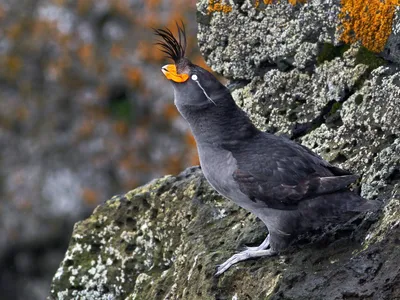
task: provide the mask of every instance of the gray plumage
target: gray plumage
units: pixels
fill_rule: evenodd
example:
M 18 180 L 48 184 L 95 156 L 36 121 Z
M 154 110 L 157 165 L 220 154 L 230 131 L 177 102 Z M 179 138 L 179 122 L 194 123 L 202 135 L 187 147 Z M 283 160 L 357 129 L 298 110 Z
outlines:
M 342 222 L 351 214 L 374 209 L 379 205 L 377 201 L 368 201 L 349 190 L 348 185 L 355 181 L 358 177 L 327 162 L 307 148 L 286 138 L 260 131 L 252 123 L 248 117 L 235 103 L 228 89 L 223 85 L 209 72 L 193 64 L 187 58 L 176 56 L 176 50 L 173 54 L 178 73 L 188 74 L 190 78 L 183 82 L 172 82 L 174 88 L 175 104 L 181 114 L 188 122 L 196 140 L 202 169 L 207 180 L 219 193 L 260 218 L 267 227 L 270 234 L 262 245 L 235 255 L 219 267 L 217 274 L 221 274 L 233 264 L 245 259 L 274 254 L 287 247 L 294 237 L 303 232 L 331 221 Z M 155 32 L 163 38 L 164 50 L 177 45 L 169 43 L 174 35 L 168 30 Z M 185 32 L 181 28 L 178 32 Z

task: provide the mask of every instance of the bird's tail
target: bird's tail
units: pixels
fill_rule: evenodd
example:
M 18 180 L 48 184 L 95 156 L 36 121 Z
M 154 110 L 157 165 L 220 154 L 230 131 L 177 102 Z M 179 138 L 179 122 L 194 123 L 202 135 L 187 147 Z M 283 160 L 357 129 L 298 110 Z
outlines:
M 359 213 L 371 211 L 372 212 L 377 212 L 382 206 L 382 202 L 375 200 L 367 200 L 355 193 L 350 191 L 343 191 L 334 193 L 322 195 L 309 200 L 305 204 L 301 209 L 303 216 L 307 218 L 309 223 L 314 225 L 322 224 L 325 222 L 336 222 L 340 223 L 345 222 L 353 216 Z
M 363 199 L 356 203 L 359 204 L 350 210 L 356 212 L 369 212 L 367 211 L 375 212 L 381 209 L 383 204 L 383 202 L 376 200 L 367 200 L 357 195 L 356 196 Z

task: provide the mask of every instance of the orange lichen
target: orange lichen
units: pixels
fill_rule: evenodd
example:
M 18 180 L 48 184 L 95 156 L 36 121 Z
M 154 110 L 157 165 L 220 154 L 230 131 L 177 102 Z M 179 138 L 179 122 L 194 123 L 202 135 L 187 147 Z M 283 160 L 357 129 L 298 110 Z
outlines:
M 55 5 L 62 6 L 64 5 L 66 1 L 64 0 L 52 0 L 52 1 Z
M 14 24 L 5 29 L 6 37 L 12 40 L 16 40 L 20 38 L 24 30 L 22 23 L 16 23 L 18 24 Z
M 121 44 L 117 43 L 115 43 L 111 46 L 110 51 L 110 53 L 113 58 L 120 59 L 124 56 L 125 52 L 124 54 L 125 49 L 124 48 Z
M 400 0 L 370 0 L 367 2 L 363 1 L 345 0 L 341 0 L 341 11 L 339 15 L 341 22 L 339 29 L 341 30 L 341 40 L 346 43 L 352 43 L 358 41 L 360 41 L 364 47 L 373 52 L 380 52 L 382 51 L 391 32 L 394 15 L 396 6 L 400 4 Z
M 5 62 L 5 67 L 8 73 L 9 77 L 13 78 L 15 76 L 21 71 L 22 67 L 22 62 L 21 57 L 14 55 L 10 55 L 6 57 Z
M 88 205 L 93 205 L 98 203 L 99 198 L 99 194 L 96 190 L 89 188 L 84 188 L 82 192 L 82 198 L 84 202 Z
M 168 157 L 167 157 L 164 163 L 164 173 L 169 174 L 175 175 L 180 173 L 181 172 L 183 167 L 181 157 L 178 155 L 175 154 Z
M 200 165 L 200 162 L 198 154 L 196 150 L 194 150 L 189 157 L 189 161 L 190 165 Z
M 82 14 L 81 15 L 85 14 L 89 12 L 92 6 L 93 5 L 92 0 L 78 0 L 76 6 L 77 6 L 77 10 L 78 14 Z
M 138 179 L 132 178 L 134 179 L 123 179 L 121 186 L 121 189 L 124 190 L 129 190 L 133 189 L 138 186 L 140 185 L 140 181 Z
M 188 144 L 189 148 L 196 148 L 196 139 L 195 141 L 194 137 L 190 131 L 187 131 L 185 134 L 185 142 L 187 146 Z
M 228 4 L 224 4 L 223 1 L 224 0 L 209 0 L 207 10 L 209 14 L 213 12 L 219 12 L 228 13 L 232 11 L 232 6 Z
M 82 63 L 83 63 L 86 65 L 90 64 L 94 58 L 94 48 L 92 44 L 84 44 L 78 49 L 77 53 Z
M 307 0 L 289 0 L 289 3 L 293 5 L 299 4 L 303 4 L 307 2 Z
M 164 118 L 165 118 L 171 121 L 175 119 L 179 116 L 179 113 L 176 108 L 174 104 L 172 103 L 167 103 L 163 108 L 163 112 Z
M 154 51 L 154 43 L 152 43 L 144 41 L 140 41 L 138 44 L 137 48 L 137 52 L 141 59 L 141 60 L 149 62 L 161 62 L 165 60 L 165 54 L 161 51 Z
M 294 5 L 293 6 L 297 4 L 304 4 L 308 1 L 306 0 L 288 0 L 290 4 Z
M 262 0 L 263 4 L 268 5 L 273 4 L 275 0 L 263 0 L 263 2 Z M 255 5 L 256 8 L 258 8 L 260 4 L 260 0 L 256 0 L 254 5 Z
M 91 121 L 87 120 L 85 120 L 78 129 L 77 136 L 81 139 L 86 139 L 92 136 L 93 133 L 95 128 L 95 124 Z
M 153 10 L 157 9 L 157 6 L 158 8 L 160 4 L 160 0 L 149 0 L 145 1 L 145 4 L 148 9 Z
M 131 21 L 134 22 L 135 18 L 134 12 L 133 11 L 129 5 L 129 1 L 123 0 L 115 0 L 111 1 L 107 1 L 110 6 L 110 11 L 112 11 L 117 15 L 119 15 L 125 17 L 126 19 Z
M 118 168 L 123 171 L 126 172 L 134 172 L 135 170 L 137 159 L 137 154 L 134 148 L 129 148 L 130 152 L 128 152 L 124 153 L 122 158 L 118 161 Z
M 124 68 L 124 73 L 126 78 L 131 85 L 131 86 L 136 87 L 140 87 L 142 84 L 143 74 L 142 76 L 142 71 L 138 68 L 130 66 L 128 66 Z

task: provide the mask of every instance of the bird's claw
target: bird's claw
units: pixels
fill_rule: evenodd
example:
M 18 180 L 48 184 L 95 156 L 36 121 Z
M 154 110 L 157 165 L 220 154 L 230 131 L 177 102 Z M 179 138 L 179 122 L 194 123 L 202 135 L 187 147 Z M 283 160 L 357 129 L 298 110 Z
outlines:
M 273 249 L 270 249 L 266 250 L 246 250 L 242 252 L 235 254 L 223 263 L 222 264 L 217 266 L 217 271 L 215 274 L 216 278 L 222 274 L 227 270 L 233 265 L 241 261 L 264 256 L 271 256 L 276 254 L 276 253 Z
M 238 262 L 242 260 L 246 260 L 248 258 L 245 258 L 247 254 L 247 250 L 236 254 L 235 254 L 232 256 L 230 258 L 220 265 L 217 266 L 217 271 L 215 275 L 217 277 L 224 273 L 227 270 L 233 265 Z M 241 260 L 239 259 L 242 258 Z

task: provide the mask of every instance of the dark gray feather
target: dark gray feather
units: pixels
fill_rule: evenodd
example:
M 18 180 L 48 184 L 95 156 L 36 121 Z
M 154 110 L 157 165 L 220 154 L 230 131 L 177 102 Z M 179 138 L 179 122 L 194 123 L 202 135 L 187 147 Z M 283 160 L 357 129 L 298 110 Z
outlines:
M 230 147 L 233 157 L 236 159 L 238 168 L 232 175 L 242 192 L 249 196 L 253 201 L 263 201 L 270 208 L 289 210 L 296 209 L 300 202 L 317 196 L 336 192 L 347 189 L 348 185 L 357 180 L 358 175 L 352 175 L 347 171 L 334 167 L 317 155 L 306 148 L 289 140 L 266 133 L 262 133 L 252 138 L 247 145 L 240 144 L 240 147 Z

